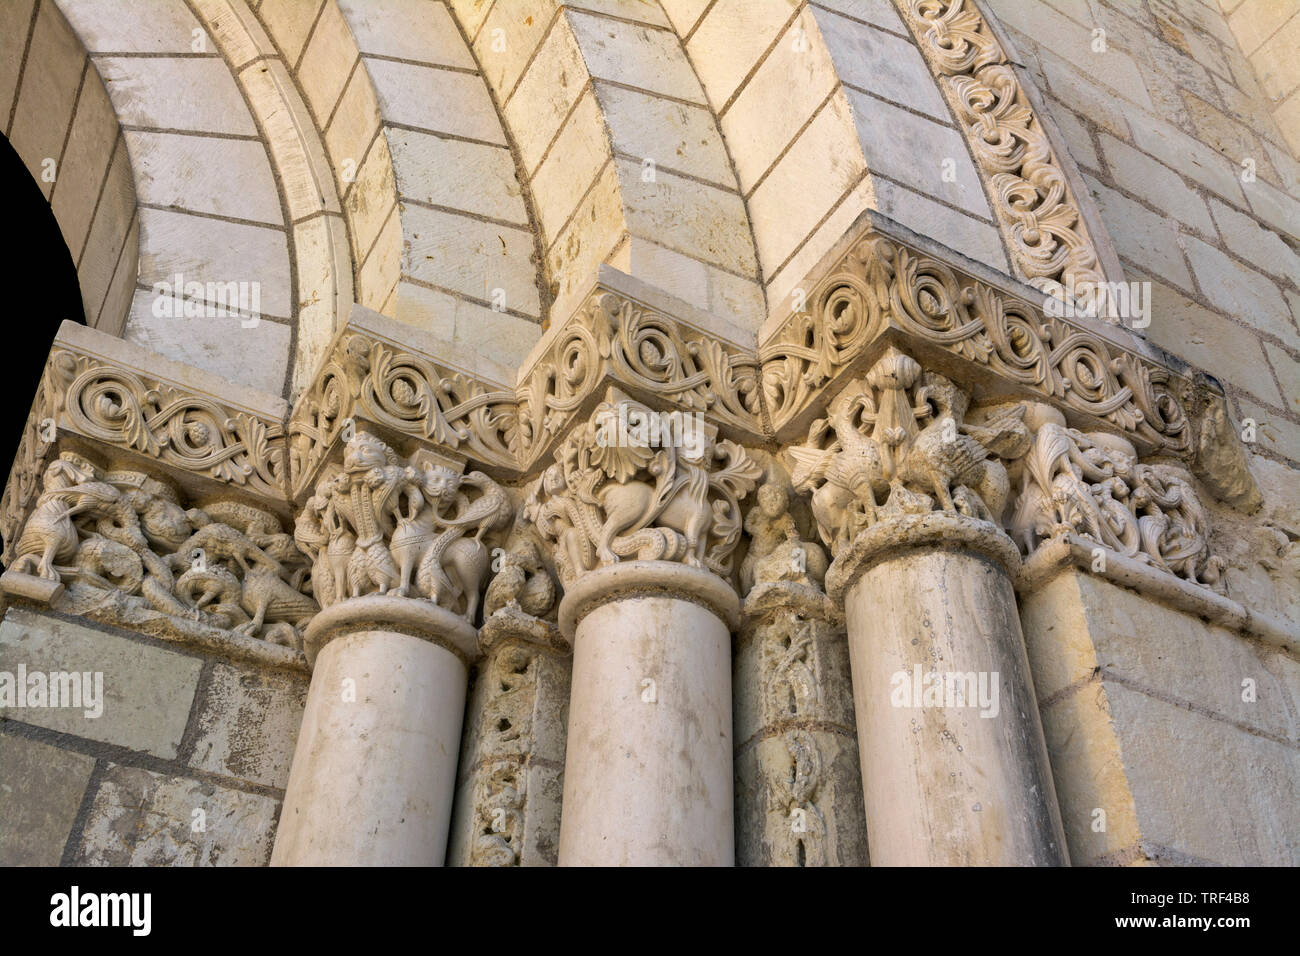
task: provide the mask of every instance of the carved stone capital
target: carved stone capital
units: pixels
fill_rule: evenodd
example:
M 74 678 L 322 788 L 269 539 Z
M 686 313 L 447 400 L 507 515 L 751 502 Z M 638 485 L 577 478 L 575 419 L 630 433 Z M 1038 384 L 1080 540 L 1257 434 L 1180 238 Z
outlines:
M 729 578 L 732 554 L 743 530 L 740 503 L 763 473 L 741 445 L 718 437 L 717 428 L 699 417 L 676 411 L 660 413 L 611 388 L 589 419 L 575 426 L 554 451 L 554 461 L 535 482 L 523 510 L 550 548 L 561 582 L 569 589 L 587 572 L 636 558 L 637 562 L 677 562 Z
M 341 462 L 326 465 L 297 517 L 293 539 L 310 561 L 313 589 L 323 609 L 365 600 L 368 595 L 434 605 L 459 616 L 473 628 L 490 560 L 489 536 L 509 527 L 515 511 L 504 489 L 481 471 L 463 474 L 432 454 L 420 451 L 406 459 L 370 432 L 357 431 L 345 445 Z
M 254 499 L 284 515 L 287 476 L 283 427 L 287 408 L 281 399 L 232 385 L 212 375 L 166 359 L 108 335 L 72 322 L 64 322 L 55 338 L 0 505 L 0 532 L 5 537 L 5 563 L 14 563 L 19 534 L 39 493 L 46 464 L 66 452 L 90 455 L 113 469 L 137 469 L 157 474 L 197 497 L 224 494 Z

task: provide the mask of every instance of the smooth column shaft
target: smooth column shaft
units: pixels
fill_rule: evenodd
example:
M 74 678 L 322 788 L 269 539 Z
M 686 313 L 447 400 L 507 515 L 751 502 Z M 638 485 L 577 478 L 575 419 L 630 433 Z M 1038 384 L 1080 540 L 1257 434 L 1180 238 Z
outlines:
M 728 627 L 714 612 L 698 604 L 672 597 L 629 597 L 598 606 L 582 617 L 576 628 L 559 857 L 559 865 L 732 865 L 735 859 L 732 760 L 731 643 Z
M 271 865 L 442 865 L 445 857 L 467 683 L 467 668 L 460 658 L 443 646 L 402 633 L 369 629 L 330 640 L 316 661 L 273 853 Z
M 923 547 L 886 558 L 863 572 L 847 591 L 845 602 L 870 851 L 873 865 L 1059 865 L 1068 863 L 1054 788 L 1011 583 L 1001 563 L 971 552 Z

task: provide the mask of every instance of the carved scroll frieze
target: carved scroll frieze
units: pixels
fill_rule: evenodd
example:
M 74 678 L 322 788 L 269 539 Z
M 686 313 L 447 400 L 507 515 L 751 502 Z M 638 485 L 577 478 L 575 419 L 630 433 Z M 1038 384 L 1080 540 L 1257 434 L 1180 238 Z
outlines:
M 525 505 L 525 514 L 550 546 L 562 582 L 567 586 L 587 571 L 628 559 L 678 561 L 728 577 L 731 570 L 731 555 L 743 532 L 740 502 L 763 472 L 740 444 L 717 437 L 717 427 L 678 412 L 669 413 L 683 430 L 656 440 L 643 425 L 662 420 L 656 411 L 612 392 L 588 420 L 575 427 L 556 448 L 553 462 L 537 480 Z
M 868 228 L 812 289 L 807 311 L 791 315 L 761 347 L 764 399 L 778 439 L 785 438 L 822 395 L 834 393 L 874 344 L 889 332 L 898 339 L 944 350 L 956 366 L 991 378 L 1003 390 L 1041 396 L 1066 409 L 1110 426 L 1146 449 L 1185 458 L 1193 452 L 1192 430 L 1186 409 L 1192 384 L 1157 362 L 1124 349 L 1073 321 L 1045 315 L 1041 306 L 1006 293 Z
M 1095 248 L 1062 168 L 998 39 L 971 0 L 896 0 L 897 7 L 914 35 L 966 137 L 977 166 L 988 185 L 994 212 L 1006 239 L 1014 270 L 1030 283 L 1051 290 L 1104 281 Z
M 757 357 L 684 322 L 665 315 L 623 293 L 598 285 L 575 315 L 571 317 L 520 383 L 519 453 L 522 465 L 534 462 L 571 423 L 588 412 L 591 398 L 611 382 L 635 396 L 655 396 L 682 410 L 707 414 L 714 423 L 747 439 L 763 436 Z
M 305 393 L 299 398 L 288 426 L 294 496 L 304 494 L 333 449 L 366 423 L 433 443 L 489 465 L 512 469 L 516 461 L 516 405 L 513 391 L 492 386 L 467 373 L 434 361 L 372 330 L 362 329 L 342 334 Z

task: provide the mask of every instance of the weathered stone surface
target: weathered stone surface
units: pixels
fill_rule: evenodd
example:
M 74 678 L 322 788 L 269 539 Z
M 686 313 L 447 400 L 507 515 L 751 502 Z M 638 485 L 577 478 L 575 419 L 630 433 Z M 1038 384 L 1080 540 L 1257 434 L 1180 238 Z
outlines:
M 264 866 L 271 850 L 273 823 L 280 803 L 271 797 L 221 787 L 211 783 L 167 775 L 133 767 L 109 764 L 94 796 L 73 862 L 77 866 Z
M 167 758 L 175 757 L 186 727 L 202 663 L 200 659 L 76 623 L 11 607 L 0 624 L 0 670 L 15 674 L 21 664 L 28 673 L 64 671 L 102 675 L 102 715 L 88 718 L 85 707 L 14 707 L 2 709 L 6 717 L 54 730 Z
M 81 804 L 83 795 L 95 764 L 95 758 L 10 734 L 0 734 L 0 866 L 57 866 Z
M 190 765 L 202 770 L 248 783 L 283 789 L 286 785 L 309 682 L 303 676 L 253 670 L 216 663 L 202 692 L 202 700 L 196 718 Z

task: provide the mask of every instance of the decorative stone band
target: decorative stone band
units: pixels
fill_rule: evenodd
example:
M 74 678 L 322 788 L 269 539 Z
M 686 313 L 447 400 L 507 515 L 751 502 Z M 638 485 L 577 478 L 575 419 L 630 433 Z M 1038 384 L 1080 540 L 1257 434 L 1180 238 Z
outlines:
M 587 614 L 599 607 L 614 601 L 637 597 L 655 597 L 672 598 L 698 604 L 712 611 L 733 631 L 738 625 L 740 617 L 740 600 L 731 584 L 707 570 L 665 561 L 632 561 L 606 566 L 583 574 L 567 589 L 559 609 L 559 630 L 571 645 L 578 625 Z
M 1047 299 L 1024 287 L 1000 287 L 976 274 L 981 267 L 957 268 L 884 232 L 881 217 L 865 213 L 817 270 L 808 285 L 807 310 L 787 317 L 762 339 L 763 396 L 778 442 L 797 437 L 830 397 L 873 362 L 890 343 L 905 347 L 931 368 L 991 394 L 1046 400 L 1073 418 L 1121 433 L 1142 450 L 1190 459 L 1195 447 L 1190 411 L 1204 406 L 1208 396 L 1197 394 L 1191 370 L 1122 330 L 1090 320 L 1048 316 L 1043 310 Z
M 114 464 L 164 472 L 186 487 L 211 493 L 226 490 L 268 500 L 283 513 L 288 480 L 283 439 L 287 407 L 281 399 L 234 385 L 214 376 L 163 358 L 93 329 L 65 321 L 57 334 L 23 434 L 0 508 L 0 533 L 5 537 L 5 563 L 13 563 L 18 533 L 39 490 L 44 464 L 66 450 L 93 450 L 102 459 L 111 459 Z
M 379 631 L 404 633 L 441 645 L 469 664 L 479 657 L 478 630 L 461 616 L 429 602 L 412 600 L 395 596 L 373 594 L 352 599 L 326 608 L 314 616 L 305 629 L 303 649 L 309 666 L 314 666 L 317 656 L 331 640 L 349 634 L 364 631 Z
M 915 37 L 963 131 L 987 188 L 1018 276 L 1045 288 L 1104 280 L 1096 250 L 1059 159 L 1052 150 L 1037 116 L 999 41 L 972 0 L 894 0 L 903 18 Z
M 874 525 L 857 535 L 846 549 L 842 550 L 828 569 L 826 581 L 828 595 L 833 602 L 842 603 L 846 592 L 867 568 L 902 552 L 924 548 L 974 551 L 1001 564 L 1012 577 L 1019 573 L 1022 558 L 1014 544 L 1000 528 L 990 522 L 958 514 L 935 512 L 899 516 Z
M 1107 552 L 1105 561 L 1098 561 L 1096 542 L 1074 534 L 1064 534 L 1045 542 L 1024 562 L 1014 580 L 1016 591 L 1027 593 L 1037 590 L 1066 569 L 1074 568 L 1093 574 L 1229 629 L 1243 632 L 1266 643 L 1300 652 L 1300 635 L 1291 624 L 1247 608 L 1238 602 L 1187 580 L 1170 574 L 1147 562 L 1128 556 Z
M 361 427 L 371 426 L 393 439 L 412 438 L 499 469 L 514 470 L 518 455 L 516 399 L 513 390 L 438 360 L 434 341 L 418 330 L 357 306 L 347 326 L 337 335 L 312 382 L 296 403 L 288 425 L 293 498 L 300 499 L 315 483 L 323 466 Z

